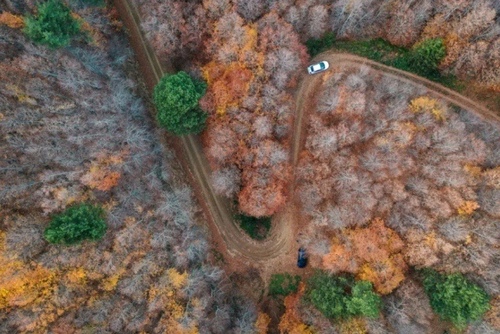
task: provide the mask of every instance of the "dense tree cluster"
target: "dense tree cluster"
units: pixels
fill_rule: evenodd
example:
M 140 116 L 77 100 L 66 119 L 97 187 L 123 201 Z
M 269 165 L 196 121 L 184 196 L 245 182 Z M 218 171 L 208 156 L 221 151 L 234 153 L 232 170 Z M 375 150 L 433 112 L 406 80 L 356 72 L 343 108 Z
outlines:
M 396 45 L 410 47 L 430 38 L 442 37 L 448 53 L 441 63 L 441 70 L 449 71 L 463 78 L 473 78 L 485 84 L 496 86 L 500 83 L 499 74 L 500 54 L 499 50 L 500 34 L 498 15 L 500 8 L 497 1 L 491 0 L 429 1 L 431 0 L 420 1 L 406 0 L 390 3 L 373 0 L 338 0 L 329 5 L 315 5 L 316 1 L 305 2 L 289 7 L 288 13 L 294 8 L 300 9 L 292 12 L 301 14 L 293 17 L 296 29 L 300 29 L 300 35 L 305 39 L 315 37 L 310 31 L 311 27 L 318 25 L 327 27 L 325 31 L 332 31 L 340 38 L 355 39 L 381 37 Z M 319 15 L 311 16 L 311 9 L 322 6 L 325 17 Z
M 204 141 L 208 158 L 214 170 L 214 188 L 222 195 L 238 198 L 240 209 L 245 213 L 256 217 L 269 216 L 276 212 L 284 203 L 286 198 L 286 186 L 289 179 L 288 149 L 294 104 L 290 89 L 294 88 L 297 82 L 297 75 L 304 66 L 307 59 L 305 48 L 291 26 L 273 11 L 269 12 L 267 3 L 258 1 L 248 2 L 243 1 L 232 4 L 228 1 L 206 1 L 202 4 L 180 1 L 164 3 L 137 1 L 138 6 L 143 15 L 143 26 L 153 46 L 160 56 L 166 55 L 172 61 L 187 53 L 200 62 L 202 76 L 208 84 L 207 95 L 201 100 L 201 107 L 210 114 L 204 134 Z M 197 37 L 190 36 L 195 30 Z M 199 26 L 193 27 L 195 20 Z
M 304 150 L 300 155 L 296 194 L 302 205 L 303 213 L 310 216 L 313 224 L 305 238 L 312 252 L 322 256 L 324 268 L 337 272 L 347 271 L 373 283 L 379 292 L 388 294 L 402 282 L 406 265 L 421 267 L 432 266 L 441 270 L 469 273 L 491 294 L 498 295 L 500 272 L 495 269 L 500 255 L 496 244 L 500 238 L 498 200 L 499 196 L 500 130 L 469 112 L 448 104 L 427 94 L 423 89 L 387 77 L 367 68 L 353 69 L 344 66 L 342 71 L 326 74 L 327 79 L 316 87 L 316 106 L 309 114 L 308 132 Z M 386 225 L 374 217 L 382 217 Z
M 316 107 L 309 115 L 309 128 L 305 148 L 299 161 L 296 192 L 302 203 L 304 213 L 309 215 L 316 226 L 333 232 L 347 227 L 362 226 L 376 217 L 382 217 L 389 227 L 401 235 L 407 244 L 403 253 L 408 264 L 419 266 L 439 265 L 450 271 L 458 262 L 464 272 L 475 271 L 488 276 L 491 289 L 498 291 L 498 284 L 493 283 L 499 273 L 487 267 L 497 261 L 498 253 L 494 246 L 498 233 L 498 196 L 497 171 L 500 160 L 498 154 L 500 132 L 497 128 L 475 118 L 468 113 L 429 96 L 420 88 L 390 79 L 364 68 L 356 70 L 347 69 L 331 75 L 317 90 Z M 328 248 L 317 253 L 328 254 Z
M 384 222 L 377 218 L 367 226 L 369 227 L 343 230 L 335 234 L 331 244 L 330 252 L 323 256 L 323 266 L 331 271 L 336 273 L 343 272 L 348 272 L 353 274 L 357 274 L 360 279 L 372 282 L 377 292 L 383 294 L 389 293 L 393 290 L 404 280 L 407 267 L 401 253 L 404 243 L 398 235 L 390 229 L 384 226 Z
M 468 323 L 480 319 L 489 308 L 489 298 L 485 291 L 477 285 L 469 281 L 462 274 L 449 274 L 451 275 L 440 274 L 432 270 L 425 270 L 423 273 L 423 283 L 425 290 L 429 297 L 431 307 L 444 319 L 451 321 L 454 325 L 461 329 L 465 328 Z
M 226 283 L 224 272 L 208 263 L 209 249 L 206 232 L 201 226 L 199 210 L 190 190 L 182 180 L 182 172 L 172 153 L 159 146 L 159 136 L 137 86 L 131 50 L 127 47 L 125 35 L 115 31 L 101 9 L 86 8 L 78 14 L 104 36 L 98 46 L 80 45 L 57 50 L 33 44 L 19 31 L 2 25 L 0 31 L 0 191 L 0 332 L 36 332 L 69 333 L 96 329 L 103 332 L 168 332 L 253 333 L 257 314 L 251 302 L 238 297 Z M 49 239 L 62 237 L 61 241 L 74 241 L 74 237 L 88 236 L 72 229 L 68 239 L 68 229 L 50 225 L 51 218 L 61 223 L 81 222 L 82 211 L 70 208 L 81 201 L 99 204 L 106 212 L 107 231 L 99 242 L 64 246 L 48 244 L 44 239 L 44 228 Z
M 425 75 L 431 75 L 437 70 L 436 63 L 440 62 L 440 68 L 464 76 L 471 76 L 488 85 L 498 85 L 500 54 L 494 46 L 500 42 L 500 30 L 495 20 L 497 8 L 491 0 L 460 1 L 451 3 L 443 0 L 433 4 L 429 1 L 400 1 L 394 4 L 371 0 L 338 0 L 327 4 L 323 1 L 254 1 L 206 0 L 202 2 L 172 1 L 167 2 L 135 0 L 142 15 L 144 29 L 157 54 L 183 68 L 189 69 L 193 64 L 187 64 L 186 60 L 195 60 L 208 84 L 208 93 L 201 106 L 211 113 L 204 136 L 205 150 L 214 170 L 214 185 L 219 194 L 238 197 L 241 210 L 250 215 L 259 216 L 271 215 L 281 207 L 285 200 L 288 173 L 287 155 L 290 145 L 288 138 L 294 105 L 288 89 L 294 87 L 298 74 L 302 72 L 306 61 L 300 41 L 321 37 L 328 32 L 333 32 L 337 38 L 366 38 L 382 37 L 397 45 L 414 46 L 412 56 L 408 61 Z M 436 58 L 430 61 L 426 56 L 430 50 Z M 445 56 L 444 49 L 450 50 Z M 266 154 L 266 159 L 258 158 Z
M 240 17 L 249 25 L 272 11 L 292 26 L 302 41 L 323 36 L 327 32 L 333 32 L 338 38 L 357 39 L 381 37 L 396 45 L 410 47 L 430 38 L 443 38 L 447 54 L 441 65 L 441 70 L 450 71 L 462 77 L 471 77 L 483 83 L 497 87 L 500 83 L 500 33 L 498 17 L 500 6 L 496 0 L 460 0 L 454 1 L 440 0 L 436 1 L 426 0 L 422 1 L 404 0 L 392 3 L 375 0 L 338 0 L 327 2 L 320 0 L 297 1 L 299 0 L 275 1 L 206 0 L 200 3 L 189 1 L 155 1 L 135 0 L 143 14 L 144 22 L 143 26 L 158 54 L 173 59 L 179 59 L 188 55 L 192 58 L 198 56 L 205 46 L 205 39 L 211 35 L 209 23 L 222 17 L 225 13 L 230 12 Z
M 37 7 L 33 1 L 5 0 L 0 7 L 0 28 L 0 147 L 6 158 L 0 161 L 0 332 L 33 331 L 68 332 L 96 328 L 111 332 L 189 332 L 238 333 L 265 332 L 271 320 L 223 284 L 224 273 L 206 262 L 208 248 L 205 232 L 195 221 L 198 209 L 188 188 L 173 175 L 178 174 L 172 153 L 161 149 L 132 76 L 126 75 L 131 53 L 100 11 L 89 8 L 79 12 L 82 25 L 94 38 L 93 46 L 71 46 L 61 52 L 33 45 L 13 29 L 23 27 L 22 14 Z M 336 273 L 348 272 L 365 281 L 323 275 L 284 299 L 285 309 L 278 326 L 285 333 L 310 333 L 355 332 L 386 333 L 389 326 L 400 333 L 425 332 L 435 320 L 430 307 L 461 326 L 480 315 L 463 309 L 471 290 L 481 314 L 487 309 L 485 296 L 459 275 L 424 281 L 429 298 L 418 281 L 404 280 L 407 266 L 432 267 L 442 272 L 462 271 L 494 297 L 485 321 L 472 324 L 467 333 L 488 333 L 499 327 L 500 259 L 500 130 L 469 113 L 429 95 L 424 89 L 372 72 L 367 68 L 345 68 L 327 73 L 315 89 L 315 107 L 309 110 L 306 146 L 300 158 L 296 193 L 305 214 L 310 218 L 309 249 L 323 267 Z M 499 5 L 493 0 L 452 1 L 302 0 L 298 1 L 220 0 L 186 1 L 135 0 L 142 14 L 143 28 L 161 59 L 207 82 L 207 93 L 199 104 L 209 115 L 203 141 L 212 168 L 214 189 L 225 197 L 237 198 L 242 211 L 256 217 L 270 216 L 283 206 L 290 177 L 289 155 L 294 90 L 308 58 L 301 42 L 333 32 L 337 38 L 354 39 L 380 37 L 415 50 L 411 61 L 425 69 L 448 71 L 498 88 L 500 63 Z M 100 203 L 107 212 L 108 231 L 99 244 L 80 244 L 65 248 L 45 243 L 43 235 L 50 217 L 79 202 Z M 40 41 L 48 36 L 59 45 L 68 45 L 69 35 L 55 38 L 33 29 L 36 15 L 26 25 Z M 460 298 L 447 298 L 456 286 L 466 288 Z M 379 315 L 380 300 L 371 287 L 383 295 L 384 316 Z M 72 8 L 100 1 L 68 1 Z M 296 291 L 294 282 L 281 291 Z M 430 62 L 418 52 L 436 56 Z
M 276 212 L 284 203 L 286 198 L 286 185 L 290 178 L 288 156 L 291 123 L 294 105 L 292 96 L 287 90 L 294 87 L 297 81 L 297 68 L 302 68 L 305 63 L 305 50 L 292 28 L 273 13 L 264 16 L 254 23 L 248 25 L 235 13 L 227 12 L 216 23 L 208 51 L 214 60 L 202 68 L 208 87 L 207 95 L 202 101 L 202 105 L 210 114 L 204 138 L 207 155 L 217 175 L 228 175 L 223 191 L 236 183 L 240 188 L 235 190 L 241 210 L 247 214 L 258 217 L 269 216 Z M 218 178 L 218 184 L 223 179 Z

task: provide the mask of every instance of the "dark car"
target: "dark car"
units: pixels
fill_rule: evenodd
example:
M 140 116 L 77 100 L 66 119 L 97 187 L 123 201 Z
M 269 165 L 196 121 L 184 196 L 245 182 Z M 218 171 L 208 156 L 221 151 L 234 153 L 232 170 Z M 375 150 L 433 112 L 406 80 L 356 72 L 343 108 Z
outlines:
M 307 257 L 305 249 L 302 246 L 298 251 L 298 255 L 297 266 L 300 268 L 304 268 L 307 264 Z

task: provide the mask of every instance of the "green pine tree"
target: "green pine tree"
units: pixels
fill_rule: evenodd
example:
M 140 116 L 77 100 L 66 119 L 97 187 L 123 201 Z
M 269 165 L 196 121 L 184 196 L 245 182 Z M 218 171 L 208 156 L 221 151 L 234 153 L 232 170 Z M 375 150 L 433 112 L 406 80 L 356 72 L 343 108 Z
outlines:
M 153 97 L 157 110 L 157 117 L 160 125 L 176 135 L 182 135 L 202 132 L 208 115 L 199 108 L 198 102 L 205 93 L 206 89 L 206 84 L 201 81 L 194 80 L 186 73 L 182 71 L 172 75 L 165 75 L 155 87 Z
M 70 43 L 72 38 L 80 32 L 80 22 L 72 17 L 70 9 L 65 4 L 58 0 L 48 0 L 47 2 L 41 3 L 38 7 L 38 14 L 35 16 L 29 16 L 25 17 L 25 26 L 24 31 L 26 35 L 36 43 L 44 44 L 52 48 L 57 48 L 66 46 Z

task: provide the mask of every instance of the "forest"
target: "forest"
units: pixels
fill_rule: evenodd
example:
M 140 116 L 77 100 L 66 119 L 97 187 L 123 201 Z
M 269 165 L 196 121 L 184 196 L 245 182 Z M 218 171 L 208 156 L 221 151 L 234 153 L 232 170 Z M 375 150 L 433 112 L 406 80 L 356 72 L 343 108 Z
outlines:
M 498 91 L 500 86 L 500 27 L 497 13 L 500 9 L 499 2 L 486 0 L 465 1 L 381 1 L 377 0 L 337 1 L 307 0 L 294 1 L 228 0 L 182 1 L 134 0 L 141 14 L 142 28 L 160 59 L 169 60 L 174 66 L 206 81 L 209 89 L 199 105 L 210 114 L 203 134 L 206 154 L 212 164 L 214 183 L 220 194 L 237 198 L 241 211 L 253 216 L 270 216 L 282 208 L 287 198 L 287 184 L 290 177 L 289 151 L 294 109 L 293 94 L 301 72 L 296 69 L 305 67 L 308 57 L 305 42 L 333 31 L 337 39 L 365 39 L 382 38 L 395 45 L 410 48 L 428 39 L 441 38 L 446 48 L 446 55 L 439 63 L 440 70 L 468 81 L 470 88 L 480 84 L 482 90 Z
M 297 165 L 293 164 L 298 94 L 314 55 L 310 46 L 360 54 L 398 68 L 396 51 L 430 64 L 431 78 L 453 78 L 452 88 L 500 113 L 500 2 L 493 0 L 166 0 L 129 0 L 139 13 L 142 31 L 161 62 L 180 72 L 166 75 L 151 93 L 147 90 L 118 11 L 109 0 L 4 0 L 0 5 L 0 312 L 0 333 L 277 333 L 284 334 L 341 333 L 500 333 L 500 125 L 482 118 L 480 114 L 454 104 L 423 85 L 408 82 L 366 65 L 341 63 L 308 81 L 313 94 L 303 97 L 302 137 Z M 259 263 L 235 269 L 229 254 L 220 254 L 207 215 L 172 140 L 163 128 L 173 135 L 198 134 L 210 167 L 212 188 L 227 200 L 239 218 L 268 223 L 291 206 L 298 214 L 293 237 L 308 250 L 309 264 L 303 272 L 259 272 Z M 181 127 L 172 111 L 190 118 Z M 253 277 L 265 283 L 250 294 Z M 379 54 L 376 46 L 390 50 Z
M 162 135 L 154 124 L 127 38 L 113 8 L 76 6 L 71 9 L 89 30 L 90 37 L 79 37 L 68 47 L 56 50 L 30 42 L 19 28 L 0 25 L 0 149 L 2 156 L 0 163 L 0 333 L 93 333 L 98 332 L 131 333 L 143 332 L 156 333 L 235 333 L 252 332 L 257 313 L 252 303 L 235 291 L 228 275 L 211 260 L 209 238 L 199 207 L 173 153 L 158 140 Z M 69 245 L 47 242 L 43 232 L 55 215 L 82 202 L 100 206 L 105 213 L 107 229 L 102 239 Z M 3 2 L 0 8 L 14 16 L 36 10 L 31 3 Z
M 314 107 L 310 112 L 305 146 L 299 157 L 296 194 L 300 201 L 302 214 L 308 218 L 303 237 L 309 250 L 316 256 L 317 266 L 332 273 L 350 273 L 358 278 L 372 283 L 377 293 L 395 298 L 391 291 L 400 291 L 415 274 L 414 269 L 431 268 L 448 273 L 459 271 L 479 283 L 492 297 L 499 294 L 498 249 L 500 208 L 498 200 L 498 189 L 500 158 L 500 129 L 469 112 L 435 97 L 424 88 L 395 80 L 366 67 L 356 68 L 345 65 L 324 75 L 326 79 L 315 88 Z M 401 333 L 430 331 L 432 314 L 401 313 L 397 306 L 389 303 L 387 307 L 387 321 Z M 400 299 L 395 305 L 408 302 Z M 420 308 L 430 310 L 428 304 Z

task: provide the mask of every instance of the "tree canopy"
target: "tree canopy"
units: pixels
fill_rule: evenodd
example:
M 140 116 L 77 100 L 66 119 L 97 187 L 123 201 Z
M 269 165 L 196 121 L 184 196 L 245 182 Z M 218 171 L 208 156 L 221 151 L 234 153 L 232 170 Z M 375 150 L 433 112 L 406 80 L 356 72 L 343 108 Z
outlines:
M 318 271 L 308 282 L 309 288 L 306 297 L 316 308 L 328 318 L 337 319 L 341 318 L 345 319 L 357 316 L 364 316 L 373 318 L 378 316 L 381 303 L 381 299 L 373 290 L 372 283 L 367 281 L 355 281 L 352 276 L 330 276 L 324 272 Z
M 485 291 L 477 285 L 469 281 L 461 273 L 448 274 L 450 275 L 442 274 L 430 269 L 423 270 L 424 277 L 423 284 L 426 292 L 429 297 L 431 306 L 436 313 L 440 315 L 443 319 L 450 321 L 459 328 L 465 328 L 468 322 L 480 319 L 489 308 L 489 297 Z
M 104 210 L 100 207 L 85 203 L 81 203 L 70 207 L 60 214 L 53 217 L 48 228 L 44 232 L 45 239 L 51 243 L 68 245 L 77 244 L 85 240 L 99 240 L 105 233 L 107 228 L 104 217 Z
M 297 291 L 301 278 L 297 275 L 293 276 L 288 273 L 281 274 L 272 274 L 271 279 L 269 286 L 269 294 L 273 296 L 281 295 L 286 296 Z
M 427 77 L 435 77 L 439 75 L 438 65 L 446 55 L 446 48 L 442 38 L 435 38 L 433 39 L 427 39 L 418 44 L 415 45 L 411 50 L 408 57 L 408 64 L 414 72 Z
M 42 3 L 38 6 L 38 12 L 37 16 L 27 16 L 25 19 L 25 26 L 24 31 L 27 36 L 35 42 L 38 43 L 47 45 L 51 48 L 56 48 L 66 46 L 70 43 L 72 37 L 80 32 L 80 22 L 73 17 L 70 10 L 65 4 L 58 0 L 49 0 L 49 1 Z
M 192 79 L 187 73 L 181 71 L 172 75 L 166 74 L 155 87 L 153 97 L 157 110 L 157 117 L 160 125 L 176 135 L 182 135 L 201 132 L 205 125 L 207 114 L 201 110 L 198 104 L 201 97 L 205 94 L 206 88 L 206 84 L 201 81 Z

